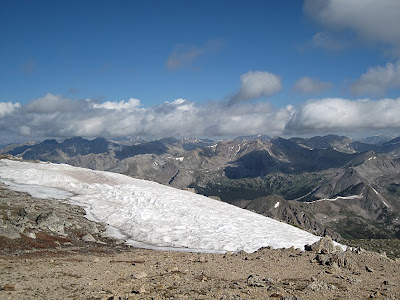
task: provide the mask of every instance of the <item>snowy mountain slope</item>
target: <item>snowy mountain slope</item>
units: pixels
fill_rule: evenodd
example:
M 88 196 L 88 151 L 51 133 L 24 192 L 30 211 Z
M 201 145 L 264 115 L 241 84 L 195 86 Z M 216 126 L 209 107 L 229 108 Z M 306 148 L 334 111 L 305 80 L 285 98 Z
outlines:
M 66 198 L 70 201 L 82 205 L 86 210 L 89 216 L 99 221 L 109 224 L 116 233 L 126 235 L 132 244 L 143 243 L 148 246 L 157 247 L 168 247 L 190 249 L 201 251 L 236 251 L 243 250 L 251 253 L 264 246 L 271 246 L 275 248 L 290 247 L 303 248 L 305 244 L 316 242 L 319 237 L 294 227 L 260 215 L 203 196 L 161 185 L 157 183 L 135 179 L 123 175 L 68 166 L 46 163 L 33 163 L 4 160 L 0 160 L 0 181 L 7 183 L 12 183 L 12 188 L 37 193 L 42 197 L 46 194 L 50 197 Z

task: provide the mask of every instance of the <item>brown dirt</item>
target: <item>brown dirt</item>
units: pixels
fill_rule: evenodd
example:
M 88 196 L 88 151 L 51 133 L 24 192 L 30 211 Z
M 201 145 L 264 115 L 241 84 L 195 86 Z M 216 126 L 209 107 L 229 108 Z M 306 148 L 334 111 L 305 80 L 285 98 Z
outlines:
M 363 299 L 371 297 L 381 299 L 400 299 L 400 264 L 379 255 L 368 253 L 356 254 L 354 269 L 341 268 L 321 265 L 314 260 L 316 254 L 312 252 L 303 252 L 293 249 L 278 250 L 263 249 L 251 254 L 246 253 L 226 254 L 210 254 L 171 252 L 137 249 L 112 254 L 105 252 L 82 254 L 76 253 L 76 249 L 65 249 L 58 251 L 43 251 L 29 252 L 16 256 L 1 256 L 0 261 L 0 299 L 120 299 L 175 299 L 263 299 L 268 298 L 283 299 Z

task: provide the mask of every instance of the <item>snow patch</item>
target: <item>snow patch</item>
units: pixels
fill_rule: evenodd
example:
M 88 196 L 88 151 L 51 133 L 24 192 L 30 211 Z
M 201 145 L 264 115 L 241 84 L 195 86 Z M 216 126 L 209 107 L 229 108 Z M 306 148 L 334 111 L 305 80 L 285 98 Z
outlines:
M 241 146 L 239 143 L 238 148 L 238 149 L 235 154 L 236 155 L 240 152 L 241 148 Z
M 278 208 L 280 204 L 279 200 L 274 206 L 274 208 Z
M 327 198 L 320 199 L 308 202 L 304 202 L 309 204 L 322 201 L 330 201 L 345 200 L 362 199 L 363 195 L 364 194 L 359 194 L 361 195 L 344 196 L 346 197 L 338 196 L 339 197 L 329 199 Z
M 375 193 L 379 196 L 381 200 L 386 207 L 389 207 L 387 203 L 386 203 L 381 195 L 379 195 L 379 193 L 372 187 L 371 187 Z
M 237 207 L 199 195 L 165 186 L 153 182 L 136 179 L 120 174 L 92 170 L 63 165 L 43 163 L 32 163 L 0 160 L 0 181 L 13 184 L 13 188 L 34 193 L 40 189 L 39 197 L 65 197 L 68 201 L 82 206 L 86 210 L 88 218 L 109 224 L 107 233 L 113 236 L 126 239 L 128 244 L 156 249 L 184 250 L 188 251 L 211 252 L 240 251 L 253 252 L 262 247 L 286 248 L 293 247 L 303 249 L 305 244 L 311 244 L 319 240 L 319 237 L 289 225 Z
M 183 161 L 184 157 L 179 157 L 175 158 L 175 160 L 179 161 Z

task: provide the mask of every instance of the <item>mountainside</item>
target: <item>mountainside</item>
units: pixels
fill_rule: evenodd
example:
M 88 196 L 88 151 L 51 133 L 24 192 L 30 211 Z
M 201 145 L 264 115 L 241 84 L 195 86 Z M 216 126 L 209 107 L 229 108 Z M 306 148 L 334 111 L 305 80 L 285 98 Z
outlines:
M 285 248 L 295 247 L 301 249 L 307 244 L 317 242 L 320 238 L 298 228 L 222 202 L 189 192 L 165 186 L 154 182 L 135 179 L 120 174 L 92 170 L 57 164 L 23 162 L 8 160 L 0 160 L 0 181 L 5 183 L 15 190 L 24 191 L 47 198 L 55 197 L 84 207 L 90 219 L 107 224 L 113 236 L 125 236 L 129 245 L 160 249 L 178 249 L 205 252 L 214 252 L 239 251 L 254 252 L 262 247 Z
M 150 180 L 182 189 L 190 189 L 202 194 L 215 197 L 227 202 L 295 225 L 319 234 L 330 232 L 332 236 L 351 238 L 375 238 L 400 237 L 400 164 L 397 156 L 400 149 L 400 138 L 374 144 L 370 144 L 354 141 L 346 137 L 329 135 L 324 137 L 282 139 L 278 137 L 272 138 L 241 137 L 236 140 L 226 140 L 216 143 L 209 140 L 165 138 L 160 140 L 127 145 L 100 139 L 90 141 L 80 138 L 73 138 L 60 142 L 48 140 L 38 144 L 4 148 L 4 152 L 27 159 L 35 159 L 73 165 L 92 169 L 116 172 L 138 178 Z M 281 200 L 280 208 L 275 209 L 273 201 L 279 196 Z

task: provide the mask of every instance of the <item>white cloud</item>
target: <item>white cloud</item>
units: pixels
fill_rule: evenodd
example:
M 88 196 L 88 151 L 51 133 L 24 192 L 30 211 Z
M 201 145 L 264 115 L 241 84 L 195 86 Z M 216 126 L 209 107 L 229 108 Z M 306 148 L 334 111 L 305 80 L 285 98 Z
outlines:
M 132 98 L 131 98 L 127 101 L 122 100 L 118 102 L 107 101 L 103 103 L 92 103 L 92 107 L 95 108 L 102 108 L 110 110 L 116 110 L 120 111 L 125 110 L 136 110 L 140 105 L 140 100 Z
M 400 49 L 400 31 L 398 30 L 400 17 L 400 1 L 396 0 L 305 0 L 303 9 L 306 14 L 328 28 L 335 31 L 340 30 L 349 30 L 357 35 L 361 39 L 368 41 L 378 42 L 382 42 L 392 46 L 397 49 Z
M 10 103 L 5 107 L 13 107 L 3 111 L 7 111 L 0 120 L 0 132 L 2 137 L 12 137 L 16 140 L 20 140 L 23 135 L 31 138 L 66 137 L 79 135 L 88 137 L 97 136 L 111 137 L 122 136 L 141 136 L 154 137 L 177 136 L 206 136 L 213 137 L 258 134 L 280 135 L 285 134 L 308 134 L 324 132 L 331 133 L 336 131 L 349 132 L 356 130 L 400 129 L 400 99 L 383 99 L 374 101 L 367 99 L 353 101 L 339 98 L 329 98 L 310 101 L 297 108 L 290 105 L 280 109 L 273 109 L 269 103 L 263 102 L 256 103 L 242 102 L 235 105 L 227 105 L 223 102 L 212 102 L 202 105 L 197 105 L 193 102 L 185 99 L 179 99 L 159 105 L 146 108 L 142 107 L 135 109 L 124 104 L 131 103 L 135 107 L 139 106 L 139 101 L 109 101 L 104 107 L 97 105 L 91 100 L 74 100 L 49 94 L 24 106 Z M 34 103 L 41 103 L 50 100 L 61 105 L 52 105 L 52 109 L 39 109 L 35 111 L 28 109 Z M 70 109 L 64 108 L 70 104 Z
M 274 74 L 268 72 L 256 71 L 251 71 L 244 74 L 240 76 L 241 86 L 239 92 L 229 99 L 229 104 L 235 104 L 242 101 L 253 99 L 261 97 L 266 97 L 271 96 L 281 91 L 282 87 L 281 81 L 280 77 Z
M 298 80 L 295 83 L 293 88 L 294 90 L 304 94 L 308 94 L 320 92 L 324 90 L 328 89 L 332 87 L 332 84 L 329 82 L 324 82 L 317 79 L 315 79 L 308 77 L 303 77 Z
M 84 104 L 80 101 L 75 100 L 71 100 L 62 96 L 52 94 L 48 93 L 43 97 L 36 99 L 22 108 L 27 112 L 32 113 L 36 113 L 40 114 L 43 113 L 66 112 L 70 112 L 78 110 L 83 108 Z
M 396 64 L 388 63 L 384 66 L 380 66 L 369 68 L 366 73 L 362 74 L 360 78 L 355 82 L 351 85 L 350 89 L 353 94 L 358 95 L 371 93 L 377 95 L 383 95 L 387 89 L 400 87 L 400 62 L 399 60 Z
M 241 76 L 241 86 L 239 92 L 229 101 L 211 102 L 200 105 L 186 99 L 180 98 L 150 107 L 143 107 L 138 99 L 131 98 L 127 101 L 109 101 L 98 103 L 90 99 L 76 100 L 57 95 L 49 94 L 23 105 L 18 103 L 6 102 L 0 103 L 0 135 L 4 141 L 12 139 L 20 141 L 24 135 L 34 138 L 82 136 L 87 137 L 101 136 L 106 137 L 129 136 L 163 137 L 168 136 L 205 136 L 214 137 L 259 134 L 279 135 L 321 132 L 379 129 L 400 129 L 400 99 L 383 99 L 375 101 L 366 99 L 353 101 L 339 98 L 329 98 L 310 101 L 299 107 L 289 106 L 275 110 L 268 102 L 248 102 L 244 100 L 273 95 L 281 90 L 281 83 L 279 77 L 269 72 L 247 72 Z M 316 92 L 328 87 L 328 83 L 305 77 L 298 81 L 296 88 L 304 92 Z M 366 74 L 376 74 L 374 70 Z M 398 63 L 394 69 L 399 68 Z
M 15 104 L 11 102 L 0 102 L 0 118 L 2 118 L 10 114 L 16 110 L 22 106 L 18 103 L 15 103 Z
M 132 99 L 127 101 L 96 103 L 91 100 L 74 100 L 49 94 L 44 97 L 35 100 L 16 110 L 8 109 L 8 113 L 0 121 L 0 133 L 8 135 L 38 137 L 65 137 L 78 135 L 87 137 L 96 136 L 114 137 L 131 135 L 152 137 L 175 136 L 220 136 L 254 134 L 259 133 L 278 134 L 282 132 L 293 111 L 291 107 L 275 110 L 267 103 L 227 105 L 223 102 L 213 102 L 203 105 L 198 105 L 185 99 L 179 99 L 159 105 L 146 108 L 138 108 L 140 100 Z
M 286 131 L 299 133 L 306 132 L 310 133 L 320 131 L 330 132 L 328 131 L 342 130 L 346 131 L 357 130 L 391 129 L 395 128 L 400 129 L 400 98 L 396 99 L 383 99 L 374 101 L 367 99 L 353 101 L 339 98 L 327 98 L 323 99 L 310 101 L 297 110 L 286 127 Z

